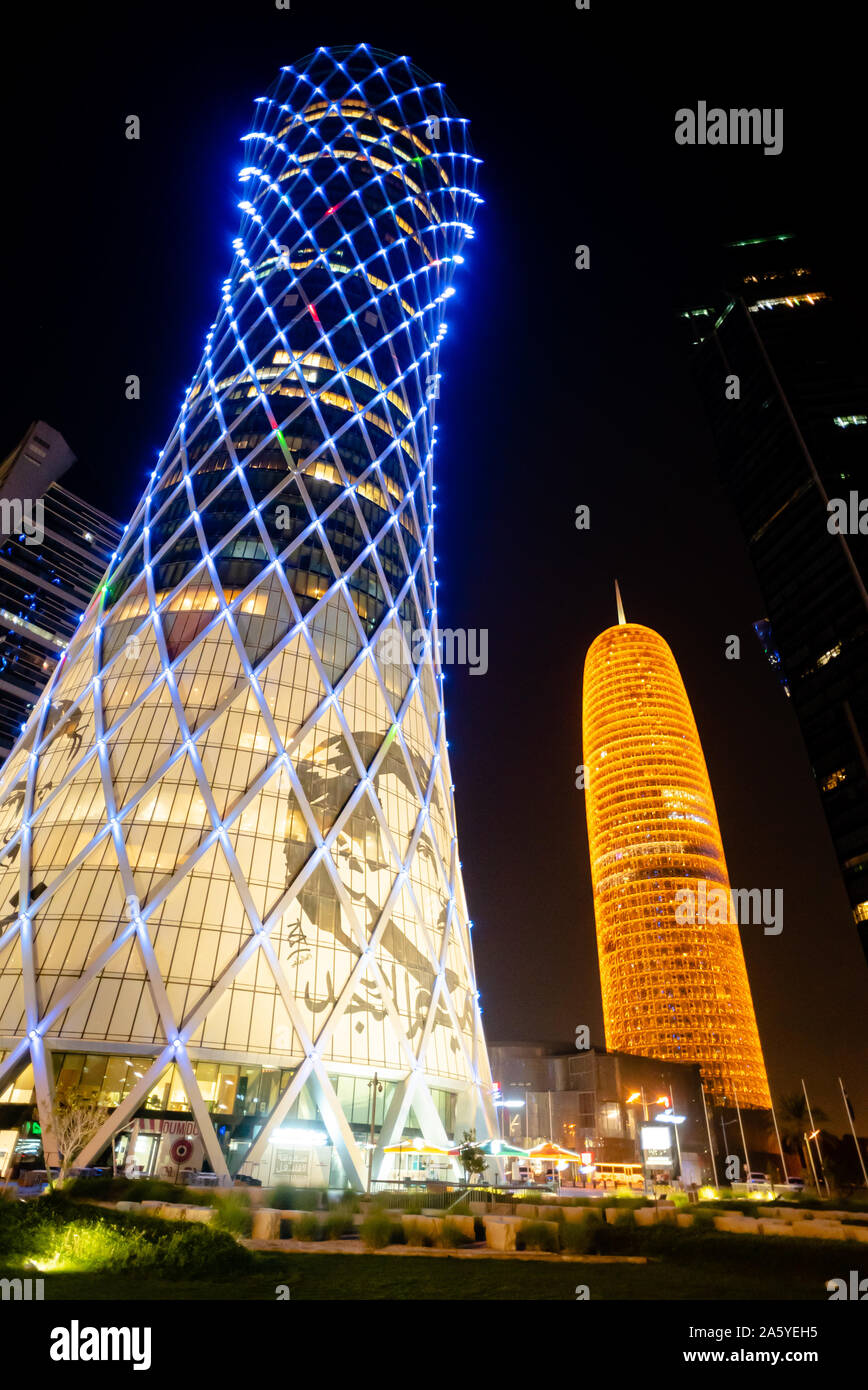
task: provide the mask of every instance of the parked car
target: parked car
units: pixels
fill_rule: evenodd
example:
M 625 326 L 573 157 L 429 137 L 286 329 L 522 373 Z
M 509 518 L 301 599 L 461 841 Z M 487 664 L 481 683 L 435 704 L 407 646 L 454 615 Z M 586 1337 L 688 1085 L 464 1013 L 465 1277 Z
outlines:
M 779 1183 L 775 1184 L 776 1189 L 788 1190 L 794 1192 L 803 1192 L 805 1185 L 803 1178 L 790 1176 L 785 1180 Z

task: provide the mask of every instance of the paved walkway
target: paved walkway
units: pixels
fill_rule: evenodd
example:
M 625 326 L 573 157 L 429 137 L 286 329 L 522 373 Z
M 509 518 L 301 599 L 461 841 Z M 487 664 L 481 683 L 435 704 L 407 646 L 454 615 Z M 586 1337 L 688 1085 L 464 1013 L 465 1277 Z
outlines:
M 391 1245 L 379 1250 L 369 1251 L 360 1239 L 335 1240 L 314 1242 L 291 1239 L 268 1240 L 243 1237 L 240 1243 L 249 1249 L 289 1253 L 420 1256 L 437 1258 L 482 1259 L 525 1261 L 571 1262 L 589 1264 L 647 1264 L 648 1258 L 640 1256 L 602 1256 L 530 1251 L 495 1251 L 482 1244 L 452 1249 L 403 1245 Z

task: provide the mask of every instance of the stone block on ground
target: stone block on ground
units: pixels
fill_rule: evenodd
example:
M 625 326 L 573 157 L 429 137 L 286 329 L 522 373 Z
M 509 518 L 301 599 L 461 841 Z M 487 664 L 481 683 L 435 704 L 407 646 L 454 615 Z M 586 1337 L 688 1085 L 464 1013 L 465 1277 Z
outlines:
M 475 1239 L 475 1224 L 473 1216 L 460 1215 L 454 1214 L 446 1214 L 445 1219 L 451 1223 L 466 1237 L 472 1241 Z
M 773 1220 L 769 1220 L 764 1217 L 757 1222 L 762 1235 L 791 1237 L 793 1233 L 792 1225 L 790 1223 Z
M 280 1238 L 281 1213 L 278 1209 L 264 1208 L 259 1208 L 252 1213 L 252 1237 L 256 1239 L 274 1240 Z
M 589 1219 L 597 1221 L 602 1220 L 603 1216 L 602 1209 L 590 1207 L 564 1207 L 560 1209 L 566 1222 L 573 1223 L 581 1223 Z
M 792 1226 L 793 1233 L 798 1236 L 806 1238 L 833 1240 L 846 1240 L 846 1230 L 840 1223 L 813 1219 L 806 1222 L 795 1222 Z
M 658 1213 L 655 1207 L 642 1207 L 635 1210 L 634 1215 L 636 1225 L 641 1227 L 650 1226 L 656 1224 L 658 1220 Z
M 758 1234 L 757 1220 L 735 1213 L 730 1213 L 714 1217 L 714 1225 L 716 1230 L 729 1233 L 750 1234 Z
M 186 1220 L 190 1222 L 196 1222 L 202 1224 L 208 1224 L 213 1218 L 215 1213 L 215 1209 L 211 1207 L 201 1206 L 188 1206 L 185 1208 L 186 1214 Z
M 519 1223 L 509 1218 L 485 1218 L 485 1231 L 486 1245 L 493 1250 L 506 1251 L 516 1251 L 516 1235 Z

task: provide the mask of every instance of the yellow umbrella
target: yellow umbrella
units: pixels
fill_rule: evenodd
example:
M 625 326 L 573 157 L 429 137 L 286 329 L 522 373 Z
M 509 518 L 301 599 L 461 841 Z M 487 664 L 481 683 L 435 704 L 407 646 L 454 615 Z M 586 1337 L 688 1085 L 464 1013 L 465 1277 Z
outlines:
M 430 1156 L 449 1156 L 449 1150 L 429 1144 L 422 1140 L 413 1140 L 405 1139 L 398 1144 L 385 1147 L 383 1153 L 388 1154 Z M 398 1171 L 400 1175 L 400 1159 Z
M 559 1145 L 550 1142 L 546 1142 L 530 1150 L 529 1155 L 532 1159 L 550 1159 L 565 1160 L 575 1162 L 581 1162 L 581 1155 L 567 1150 Z
M 450 1150 L 429 1144 L 422 1140 L 404 1140 L 398 1144 L 385 1147 L 383 1152 L 387 1154 L 395 1154 L 412 1153 L 429 1156 L 448 1156 Z

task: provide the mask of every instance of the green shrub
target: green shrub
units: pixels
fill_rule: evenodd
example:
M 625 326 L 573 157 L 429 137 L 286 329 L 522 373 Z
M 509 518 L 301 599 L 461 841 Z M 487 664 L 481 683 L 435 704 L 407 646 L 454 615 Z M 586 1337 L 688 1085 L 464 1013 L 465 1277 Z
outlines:
M 630 1209 L 623 1209 L 618 1211 L 612 1224 L 616 1227 L 623 1229 L 636 1229 L 636 1223 L 634 1211 L 631 1207 Z
M 335 1208 L 327 1216 L 323 1224 L 324 1228 L 325 1240 L 340 1240 L 353 1233 L 354 1225 L 352 1213 L 348 1210 Z
M 249 1237 L 252 1232 L 252 1216 L 249 1193 L 243 1189 L 234 1189 L 224 1193 L 215 1193 L 214 1200 L 215 1215 L 212 1224 L 214 1229 L 235 1236 Z
M 272 1209 L 291 1210 L 301 1209 L 296 1204 L 296 1189 L 288 1184 L 277 1184 L 268 1194 L 268 1204 Z
M 312 1212 L 307 1212 L 302 1216 L 295 1218 L 293 1222 L 293 1235 L 295 1239 L 306 1241 L 315 1241 L 322 1238 L 323 1233 L 320 1221 L 316 1214 Z
M 61 1190 L 64 1196 L 77 1200 L 106 1201 L 130 1200 L 134 1201 L 155 1200 L 193 1205 L 210 1205 L 216 1195 L 214 1189 L 184 1187 L 161 1179 L 130 1179 L 120 1175 L 116 1177 L 107 1175 L 103 1177 L 81 1177 L 68 1179 Z
M 690 1229 L 693 1233 L 714 1231 L 714 1213 L 707 1210 L 696 1209 L 691 1213 L 693 1216 L 693 1221 Z
M 553 1231 L 547 1223 L 540 1221 L 527 1221 L 522 1224 L 517 1233 L 516 1242 L 517 1249 L 533 1250 L 557 1253 L 559 1246 L 557 1232 Z
M 317 1211 L 327 1202 L 327 1195 L 323 1190 L 314 1188 L 303 1188 L 295 1187 L 289 1184 L 279 1184 L 271 1190 L 269 1204 L 273 1208 L 306 1211 Z
M 359 1229 L 360 1236 L 367 1249 L 384 1249 L 390 1242 L 393 1222 L 383 1211 L 373 1210 L 362 1222 Z
M 561 1248 L 566 1252 L 574 1254 L 586 1254 L 595 1253 L 599 1222 L 586 1220 L 581 1222 L 564 1222 L 560 1229 L 560 1238 Z
M 201 1223 L 170 1223 L 151 1216 L 110 1212 L 71 1201 L 61 1193 L 50 1193 L 0 1212 L 0 1265 L 11 1269 L 31 1260 L 44 1270 L 97 1271 L 150 1268 L 172 1276 L 220 1278 L 252 1267 L 253 1255 L 227 1234 L 213 1231 Z
M 630 1212 L 630 1216 L 613 1224 L 603 1223 L 593 1226 L 593 1242 L 591 1248 L 587 1253 L 607 1255 L 612 1254 L 629 1254 L 636 1253 L 637 1242 L 642 1233 L 641 1229 L 636 1228 Z
M 140 1201 L 147 1200 L 156 1200 L 168 1203 L 178 1201 L 182 1191 L 179 1187 L 165 1180 L 157 1179 L 140 1179 L 131 1181 L 127 1195 L 130 1200 Z
M 358 1214 L 361 1210 L 361 1199 L 359 1195 L 350 1189 L 347 1189 L 336 1202 L 329 1203 L 332 1210 L 345 1212 L 351 1215 Z
M 64 1196 L 101 1201 L 115 1201 L 129 1198 L 133 1184 L 131 1180 L 122 1176 L 105 1176 L 103 1177 L 78 1177 L 67 1179 L 62 1189 Z
M 405 1243 L 410 1246 L 423 1247 L 431 1247 L 432 1241 L 429 1229 L 424 1222 L 416 1220 L 409 1220 L 404 1222 Z
M 471 1239 L 464 1233 L 456 1222 L 446 1218 L 438 1236 L 438 1245 L 444 1248 L 458 1248 L 471 1244 Z

